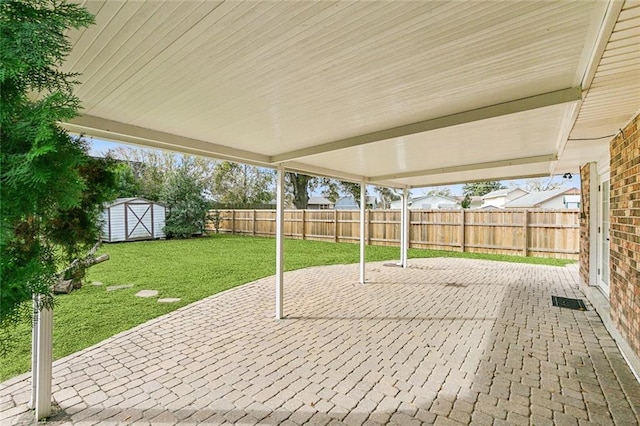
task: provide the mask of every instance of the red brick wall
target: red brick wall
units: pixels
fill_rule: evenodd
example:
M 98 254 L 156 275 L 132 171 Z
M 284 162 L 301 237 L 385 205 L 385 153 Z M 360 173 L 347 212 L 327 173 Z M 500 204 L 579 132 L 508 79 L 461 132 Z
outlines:
M 588 163 L 581 167 L 580 173 L 581 179 L 580 234 L 579 274 L 580 272 L 581 283 L 588 285 L 589 283 L 590 240 L 589 220 L 590 216 L 590 164 Z
M 637 115 L 623 132 L 614 138 L 610 145 L 611 162 L 610 167 L 611 181 L 610 212 L 611 227 L 610 232 L 611 273 L 610 278 L 610 293 L 611 317 L 618 329 L 636 353 L 640 356 L 640 154 L 639 119 Z

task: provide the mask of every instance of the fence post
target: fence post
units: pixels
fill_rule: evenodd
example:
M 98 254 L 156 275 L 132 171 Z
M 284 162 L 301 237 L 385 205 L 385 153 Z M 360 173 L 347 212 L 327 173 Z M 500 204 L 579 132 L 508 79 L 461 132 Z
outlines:
M 460 242 L 461 252 L 465 252 L 465 210 L 464 207 L 461 211 L 460 232 L 460 237 L 459 235 Z
M 525 258 L 528 254 L 528 211 L 526 208 L 523 212 L 523 255 Z
M 255 236 L 256 234 L 256 209 L 253 210 L 252 221 L 252 235 Z
M 305 221 L 306 211 L 304 208 L 302 211 L 302 229 L 301 233 L 302 237 L 302 240 L 305 240 L 306 228 Z
M 335 242 L 338 242 L 338 213 L 337 209 L 334 209 L 334 238 Z
M 231 222 L 231 226 L 232 234 L 235 234 L 235 209 L 232 210 Z
M 371 210 L 367 210 L 366 223 L 367 225 L 366 242 L 367 245 L 371 245 Z

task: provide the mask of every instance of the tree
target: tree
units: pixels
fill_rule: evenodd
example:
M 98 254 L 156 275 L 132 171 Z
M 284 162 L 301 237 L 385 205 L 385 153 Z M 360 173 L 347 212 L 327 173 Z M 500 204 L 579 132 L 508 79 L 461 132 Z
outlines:
M 218 203 L 225 204 L 232 204 L 251 205 L 268 203 L 272 200 L 274 195 L 272 191 L 274 176 L 272 171 L 249 165 L 223 161 L 217 164 L 214 169 L 212 179 L 212 194 Z
M 178 166 L 178 155 L 176 154 L 162 151 L 131 147 L 121 147 L 107 151 L 107 156 L 119 160 L 128 166 L 121 166 L 122 174 L 118 177 L 123 178 L 120 197 L 137 196 L 145 198 L 153 201 L 160 201 L 165 183 L 171 174 Z M 128 186 L 127 181 L 132 175 L 136 181 L 135 185 Z M 131 190 L 136 190 L 135 194 L 131 194 Z
M 468 194 L 466 194 L 461 202 L 461 206 L 463 209 L 467 209 L 471 207 L 471 201 L 472 203 L 471 196 Z
M 428 196 L 439 196 L 450 197 L 452 196 L 451 189 L 446 187 L 435 187 L 430 189 L 427 193 Z
M 552 178 L 533 178 L 529 179 L 525 179 L 520 186 L 514 184 L 511 186 L 516 187 L 516 186 L 529 192 L 536 192 L 552 190 L 560 188 L 563 184 L 560 182 L 554 182 Z
M 323 195 L 332 202 L 336 202 L 341 196 L 351 196 L 359 206 L 360 201 L 361 185 L 357 183 L 350 182 L 327 178 L 318 178 L 317 183 L 318 186 L 323 188 Z
M 306 209 L 308 206 L 309 196 L 309 192 L 318 185 L 318 179 L 304 174 L 291 172 L 287 172 L 285 175 L 286 183 L 293 195 L 293 203 L 297 209 Z
M 141 182 L 134 170 L 134 167 L 129 163 L 125 161 L 120 161 L 115 167 L 117 186 L 117 197 L 137 197 L 142 195 L 142 187 Z
M 97 215 L 101 203 L 111 198 L 115 180 L 108 161 L 92 160 L 88 155 L 86 146 L 80 138 L 72 138 L 57 124 L 75 117 L 80 104 L 73 91 L 77 75 L 59 70 L 71 47 L 65 35 L 68 29 L 85 27 L 93 23 L 93 17 L 81 6 L 50 0 L 5 0 L 0 3 L 0 84 L 2 95 L 0 106 L 1 141 L 0 166 L 0 274 L 1 280 L 0 323 L 4 326 L 18 319 L 21 310 L 34 294 L 41 295 L 42 307 L 53 305 L 52 287 L 56 281 L 59 261 L 69 260 L 95 241 L 97 233 Z
M 387 209 L 391 207 L 391 202 L 398 200 L 402 197 L 398 194 L 397 190 L 383 187 L 375 187 L 375 190 L 378 194 L 380 198 L 381 204 L 383 209 Z
M 164 230 L 168 238 L 187 238 L 204 231 L 205 219 L 208 208 L 208 204 L 203 196 L 205 186 L 202 177 L 198 175 L 193 166 L 194 158 L 185 158 L 180 166 L 169 176 L 162 193 L 161 199 L 169 208 Z
M 484 181 L 480 182 L 467 183 L 463 185 L 463 194 L 471 196 L 482 196 L 490 192 L 497 190 L 504 189 L 505 187 L 501 182 L 497 181 Z
M 106 156 L 119 160 L 118 172 L 120 193 L 120 197 L 138 196 L 155 201 L 160 201 L 167 182 L 174 173 L 184 165 L 189 168 L 189 172 L 198 176 L 204 186 L 205 193 L 213 193 L 213 179 L 218 162 L 208 158 L 144 148 L 132 147 L 120 147 L 108 151 Z
M 354 197 L 353 198 L 359 206 L 360 205 L 361 189 L 361 185 L 357 183 L 341 181 L 338 181 L 339 189 L 340 187 L 341 192 L 348 196 Z M 365 189 L 365 197 L 366 195 L 366 187 Z
M 328 199 L 331 203 L 335 204 L 340 197 L 341 196 L 340 191 L 338 184 L 338 181 L 331 179 L 327 178 L 323 178 L 321 181 L 323 187 L 322 191 L 322 195 Z

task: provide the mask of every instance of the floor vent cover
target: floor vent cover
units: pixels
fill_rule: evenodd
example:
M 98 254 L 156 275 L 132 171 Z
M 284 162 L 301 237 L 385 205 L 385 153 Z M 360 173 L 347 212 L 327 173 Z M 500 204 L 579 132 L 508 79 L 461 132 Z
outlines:
M 566 308 L 583 311 L 587 310 L 586 306 L 582 299 L 577 299 L 567 298 L 556 296 L 552 296 L 552 300 L 553 306 L 557 306 L 559 307 Z

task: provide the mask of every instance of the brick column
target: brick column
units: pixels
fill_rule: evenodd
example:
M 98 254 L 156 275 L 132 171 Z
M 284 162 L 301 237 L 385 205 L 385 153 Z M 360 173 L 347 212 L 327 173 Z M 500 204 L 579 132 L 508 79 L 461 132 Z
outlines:
M 611 160 L 610 171 L 611 178 L 610 217 L 611 224 L 610 233 L 610 294 L 611 316 L 613 322 L 637 355 L 640 356 L 640 138 L 638 130 L 639 122 L 638 115 L 610 143 L 610 156 Z
M 591 177 L 590 172 L 591 168 L 589 162 L 581 167 L 580 171 L 581 183 L 580 225 L 580 241 L 579 270 L 581 283 L 588 285 L 589 281 L 590 255 L 590 216 L 591 212 L 590 181 Z

